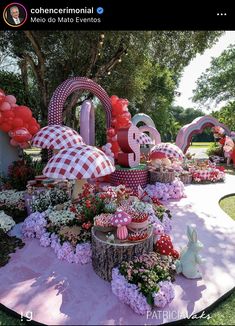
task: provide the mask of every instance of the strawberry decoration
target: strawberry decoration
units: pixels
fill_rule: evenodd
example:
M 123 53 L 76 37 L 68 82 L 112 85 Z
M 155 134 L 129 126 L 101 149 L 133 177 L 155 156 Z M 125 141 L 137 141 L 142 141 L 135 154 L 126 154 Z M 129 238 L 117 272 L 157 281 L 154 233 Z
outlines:
M 162 235 L 158 241 L 156 243 L 156 251 L 160 253 L 162 255 L 172 256 L 173 258 L 177 259 L 179 258 L 179 254 L 178 251 L 173 248 L 172 240 L 171 239 L 169 235 Z

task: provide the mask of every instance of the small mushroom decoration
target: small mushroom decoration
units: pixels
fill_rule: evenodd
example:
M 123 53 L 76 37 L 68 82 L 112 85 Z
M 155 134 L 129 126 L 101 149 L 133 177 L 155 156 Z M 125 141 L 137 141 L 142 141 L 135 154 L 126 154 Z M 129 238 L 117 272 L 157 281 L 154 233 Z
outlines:
M 130 218 L 132 217 L 125 212 L 126 211 L 121 210 L 117 210 L 117 211 L 114 215 L 111 220 L 111 223 L 112 225 L 117 227 L 117 238 L 121 240 L 124 240 L 128 238 L 128 231 L 126 226 L 131 223 L 132 218 Z
M 178 251 L 174 249 L 172 242 L 172 241 L 169 235 L 161 235 L 160 239 L 156 242 L 156 251 L 160 253 L 162 255 L 171 256 L 176 259 L 180 258 L 179 257 L 179 253 Z

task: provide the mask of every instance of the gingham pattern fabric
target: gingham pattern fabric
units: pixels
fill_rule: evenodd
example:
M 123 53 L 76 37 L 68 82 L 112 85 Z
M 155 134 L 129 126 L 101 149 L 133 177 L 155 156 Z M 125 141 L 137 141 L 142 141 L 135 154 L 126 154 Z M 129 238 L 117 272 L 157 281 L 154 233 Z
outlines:
M 154 152 L 159 152 L 164 153 L 170 158 L 184 159 L 184 155 L 181 149 L 177 146 L 173 144 L 169 143 L 162 143 L 155 145 L 151 150 L 150 154 Z
M 104 89 L 99 85 L 92 80 L 85 77 L 76 77 L 65 80 L 61 85 L 60 84 L 54 92 L 49 104 L 48 119 L 48 125 L 58 124 L 62 124 L 62 115 L 64 104 L 69 95 L 70 95 L 75 91 L 80 90 L 84 90 L 89 91 L 95 95 L 101 102 L 105 110 L 106 118 L 106 125 L 109 129 L 111 125 L 111 108 L 112 108 L 110 99 L 108 95 Z
M 123 184 L 127 187 L 132 189 L 134 192 L 138 192 L 138 188 L 139 184 L 143 189 L 147 186 L 148 180 L 148 170 L 139 170 L 135 169 L 131 170 L 132 169 L 126 170 L 118 169 L 113 173 L 112 173 L 110 177 L 110 181 L 111 185 L 116 186 Z
M 52 126 L 47 126 L 40 129 L 38 133 L 33 137 L 32 142 L 32 146 L 37 147 L 51 149 L 51 150 L 56 149 L 56 150 L 65 149 L 70 147 L 74 147 L 84 143 L 84 142 L 81 136 L 74 130 L 66 126 L 56 125 L 50 125 Z
M 137 139 L 137 142 L 141 145 L 150 144 L 154 144 L 154 143 L 150 137 L 145 133 L 141 133 L 139 139 Z
M 108 175 L 114 172 L 115 168 L 107 157 L 103 152 L 99 150 L 94 147 L 85 145 L 81 145 L 74 148 L 70 148 L 62 150 L 57 154 L 51 158 L 46 166 L 43 171 L 43 174 L 48 177 L 55 179 L 84 179 L 97 178 L 103 176 Z

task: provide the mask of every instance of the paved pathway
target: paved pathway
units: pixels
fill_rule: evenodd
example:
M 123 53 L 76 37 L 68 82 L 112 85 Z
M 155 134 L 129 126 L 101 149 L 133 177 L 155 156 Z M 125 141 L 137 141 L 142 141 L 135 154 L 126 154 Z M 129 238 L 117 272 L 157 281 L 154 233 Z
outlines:
M 26 240 L 25 247 L 13 254 L 10 263 L 0 269 L 0 302 L 4 305 L 20 314 L 32 311 L 34 320 L 43 323 L 53 325 L 156 325 L 171 321 L 178 320 L 202 311 L 229 291 L 235 287 L 235 257 L 234 253 L 235 243 L 235 222 L 220 209 L 218 203 L 219 199 L 226 194 L 235 192 L 235 176 L 227 176 L 226 183 L 222 183 L 203 185 L 190 185 L 186 186 L 187 197 L 177 202 L 169 202 L 173 215 L 173 240 L 176 248 L 187 244 L 186 229 L 187 224 L 195 223 L 197 227 L 199 240 L 204 243 L 204 248 L 201 253 L 207 260 L 201 268 L 204 278 L 197 280 L 190 280 L 178 275 L 174 285 L 176 296 L 172 303 L 162 311 L 158 309 L 155 314 L 150 316 L 138 316 L 127 305 L 120 303 L 112 293 L 109 283 L 102 280 L 93 272 L 91 264 L 81 266 L 74 264 L 69 264 L 58 260 L 51 249 L 40 247 L 38 239 Z

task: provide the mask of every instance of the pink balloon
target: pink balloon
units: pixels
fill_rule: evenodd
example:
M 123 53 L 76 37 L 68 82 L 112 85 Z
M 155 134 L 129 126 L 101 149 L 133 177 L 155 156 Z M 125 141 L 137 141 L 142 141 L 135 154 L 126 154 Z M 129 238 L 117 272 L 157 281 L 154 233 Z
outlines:
M 14 133 L 15 135 L 14 130 L 13 132 L 12 130 L 8 132 L 8 134 L 10 137 L 14 137 Z
M 3 102 L 0 107 L 0 111 L 7 111 L 11 110 L 11 105 L 7 102 Z
M 7 95 L 5 98 L 5 101 L 12 105 L 15 104 L 16 104 L 16 100 L 15 96 L 11 95 Z
M 18 142 L 13 139 L 12 140 L 11 138 L 10 143 L 12 146 L 16 147 L 20 144 Z
M 19 144 L 21 149 L 26 149 L 30 147 L 28 142 L 24 142 Z

